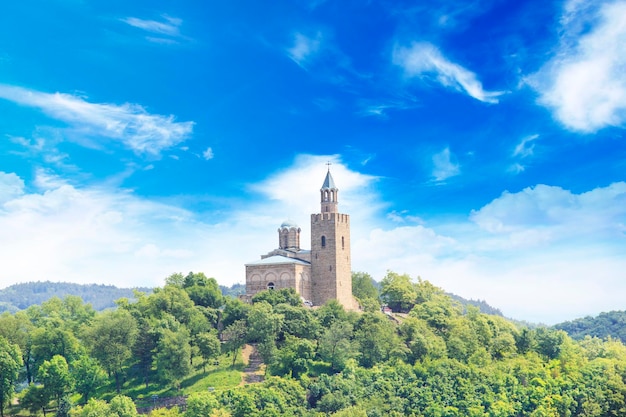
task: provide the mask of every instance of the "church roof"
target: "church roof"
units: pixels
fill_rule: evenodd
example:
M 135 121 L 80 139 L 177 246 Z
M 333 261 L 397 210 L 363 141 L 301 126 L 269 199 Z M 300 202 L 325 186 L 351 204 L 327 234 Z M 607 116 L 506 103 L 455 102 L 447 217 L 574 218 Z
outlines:
M 251 262 L 246 264 L 246 266 L 259 265 L 264 265 L 287 264 L 310 265 L 310 263 L 299 259 L 286 257 L 284 256 L 277 255 L 269 257 L 257 261 Z
M 331 171 L 328 171 L 322 187 L 322 189 L 335 189 L 337 188 L 335 184 L 334 180 L 330 172 Z
M 286 219 L 280 226 L 280 228 L 298 228 L 298 225 L 293 221 L 289 219 Z

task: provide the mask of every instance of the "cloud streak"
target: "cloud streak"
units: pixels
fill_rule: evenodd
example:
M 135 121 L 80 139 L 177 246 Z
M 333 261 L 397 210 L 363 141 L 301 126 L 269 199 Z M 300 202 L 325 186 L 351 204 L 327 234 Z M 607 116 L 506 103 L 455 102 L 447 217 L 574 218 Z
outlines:
M 53 118 L 66 123 L 77 133 L 90 137 L 103 137 L 117 140 L 136 153 L 157 156 L 160 152 L 184 141 L 192 134 L 194 122 L 176 122 L 173 115 L 166 116 L 150 114 L 140 105 L 127 103 L 120 105 L 104 103 L 93 103 L 77 96 L 61 93 L 46 93 L 14 86 L 0 84 L 0 97 L 20 105 L 36 108 Z
M 446 58 L 435 45 L 425 42 L 417 42 L 408 47 L 396 47 L 393 52 L 393 63 L 403 69 L 406 76 L 410 78 L 432 78 L 444 87 L 465 93 L 476 100 L 488 103 L 498 103 L 498 97 L 504 92 L 484 90 L 482 84 L 474 73 Z
M 589 3 L 572 0 L 565 5 L 561 23 L 561 40 L 554 57 L 543 66 L 538 73 L 528 77 L 527 82 L 540 94 L 539 103 L 551 110 L 556 120 L 569 130 L 585 133 L 592 133 L 609 126 L 623 127 L 626 120 L 626 72 L 624 68 L 626 64 L 626 2 L 622 1 Z

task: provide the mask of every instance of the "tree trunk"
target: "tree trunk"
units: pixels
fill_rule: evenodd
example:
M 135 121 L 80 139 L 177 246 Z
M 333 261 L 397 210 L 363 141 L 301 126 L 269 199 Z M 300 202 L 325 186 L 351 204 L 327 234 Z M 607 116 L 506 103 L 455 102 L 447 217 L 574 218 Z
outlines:
M 117 394 L 119 394 L 121 393 L 120 378 L 119 373 L 120 372 L 116 371 L 114 373 L 116 385 Z

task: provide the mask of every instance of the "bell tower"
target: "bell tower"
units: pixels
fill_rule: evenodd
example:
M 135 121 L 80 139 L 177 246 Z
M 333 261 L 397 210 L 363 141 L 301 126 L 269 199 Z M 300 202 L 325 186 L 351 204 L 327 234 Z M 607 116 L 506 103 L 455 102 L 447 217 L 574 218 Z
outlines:
M 321 213 L 311 215 L 311 268 L 313 305 L 322 305 L 331 299 L 336 299 L 348 310 L 352 310 L 354 305 L 352 293 L 351 264 L 350 237 L 350 222 L 349 215 L 338 213 L 338 190 L 329 169 L 327 173 L 321 189 Z

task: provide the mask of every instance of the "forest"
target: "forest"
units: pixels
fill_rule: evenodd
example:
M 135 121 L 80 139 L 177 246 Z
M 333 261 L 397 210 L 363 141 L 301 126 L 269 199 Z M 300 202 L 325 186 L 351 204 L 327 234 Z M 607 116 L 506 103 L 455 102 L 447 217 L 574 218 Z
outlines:
M 389 271 L 378 287 L 367 273 L 353 274 L 353 291 L 363 309 L 359 312 L 346 311 L 334 300 L 318 308 L 305 307 L 294 290 L 265 291 L 255 295 L 249 305 L 232 296 L 223 296 L 216 280 L 201 273 L 174 274 L 167 278 L 163 287 L 117 300 L 115 308 L 98 311 L 77 296 L 56 297 L 16 312 L 0 314 L 0 415 L 53 415 L 61 417 L 134 417 L 141 413 L 156 417 L 333 416 L 341 417 L 414 416 L 536 416 L 626 416 L 626 348 L 619 339 L 590 337 L 575 340 L 562 330 L 544 327 L 529 328 L 496 315 L 487 314 L 472 306 L 463 306 L 430 282 Z M 393 313 L 381 313 L 381 303 L 391 307 Z

